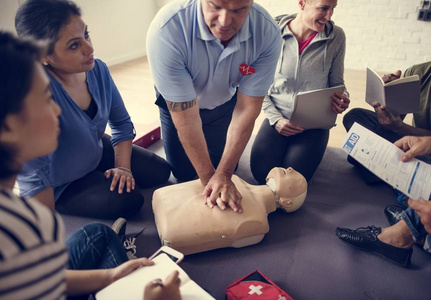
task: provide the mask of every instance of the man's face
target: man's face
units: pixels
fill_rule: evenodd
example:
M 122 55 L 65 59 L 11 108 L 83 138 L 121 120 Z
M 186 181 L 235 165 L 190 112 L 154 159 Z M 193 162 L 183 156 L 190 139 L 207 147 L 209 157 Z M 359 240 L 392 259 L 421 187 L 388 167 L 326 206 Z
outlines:
M 202 10 L 205 22 L 213 35 L 218 39 L 226 44 L 230 41 L 235 34 L 239 31 L 244 23 L 253 4 L 253 0 L 202 0 Z

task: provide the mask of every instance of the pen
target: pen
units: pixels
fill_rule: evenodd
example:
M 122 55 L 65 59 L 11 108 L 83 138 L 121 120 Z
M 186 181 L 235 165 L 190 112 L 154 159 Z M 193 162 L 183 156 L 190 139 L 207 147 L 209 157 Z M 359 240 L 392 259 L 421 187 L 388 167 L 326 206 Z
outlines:
M 163 287 L 163 282 L 160 280 L 154 280 L 153 279 L 152 284 L 155 285 Z

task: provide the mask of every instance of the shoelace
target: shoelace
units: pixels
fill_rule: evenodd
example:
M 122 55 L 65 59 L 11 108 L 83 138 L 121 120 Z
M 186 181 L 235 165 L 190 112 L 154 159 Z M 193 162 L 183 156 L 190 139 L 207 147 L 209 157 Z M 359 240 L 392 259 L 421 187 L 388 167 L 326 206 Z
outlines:
M 143 232 L 146 228 L 146 225 L 142 230 L 133 237 L 125 238 L 123 245 L 126 250 L 127 255 L 129 259 L 134 259 L 138 258 L 135 256 L 137 250 L 136 249 L 135 241 L 138 236 L 143 233 Z

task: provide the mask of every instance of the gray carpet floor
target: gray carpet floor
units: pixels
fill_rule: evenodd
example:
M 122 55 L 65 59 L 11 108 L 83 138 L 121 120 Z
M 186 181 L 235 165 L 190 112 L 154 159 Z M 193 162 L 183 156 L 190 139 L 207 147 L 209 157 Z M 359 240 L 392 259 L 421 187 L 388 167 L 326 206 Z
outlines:
M 218 299 L 225 299 L 225 289 L 232 282 L 258 269 L 295 299 L 431 299 L 431 256 L 415 245 L 412 260 L 412 267 L 405 269 L 375 255 L 361 251 L 342 242 L 335 235 L 336 226 L 352 228 L 371 225 L 388 227 L 383 211 L 388 204 L 396 204 L 395 195 L 390 187 L 384 184 L 366 185 L 361 179 L 359 174 L 346 160 L 346 154 L 340 149 L 328 148 L 321 164 L 308 188 L 308 194 L 304 204 L 297 212 L 287 214 L 281 211 L 277 211 L 269 215 L 270 231 L 260 244 L 238 249 L 225 248 L 187 256 L 180 265 L 194 281 L 209 291 Z M 151 207 L 151 198 L 153 190 L 144 190 L 146 202 L 138 215 L 128 220 L 127 235 L 133 235 L 145 227 L 145 231 L 137 238 L 138 256 L 149 256 L 160 247 Z M 87 223 L 97 221 L 110 225 L 113 220 L 97 220 L 63 215 L 68 234 Z M 250 142 L 239 164 L 237 174 L 251 184 L 255 184 L 249 169 Z M 163 156 L 162 145 L 160 141 L 149 148 Z M 176 181 L 171 176 L 170 185 Z

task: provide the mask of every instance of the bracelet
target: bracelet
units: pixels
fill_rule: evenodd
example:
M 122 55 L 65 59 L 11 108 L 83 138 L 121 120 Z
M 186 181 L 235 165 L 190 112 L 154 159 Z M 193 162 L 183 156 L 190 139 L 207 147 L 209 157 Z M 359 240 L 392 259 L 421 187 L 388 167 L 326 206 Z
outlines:
M 129 169 L 125 167 L 115 167 L 118 169 L 123 170 L 128 172 L 132 175 L 133 175 L 132 171 Z

